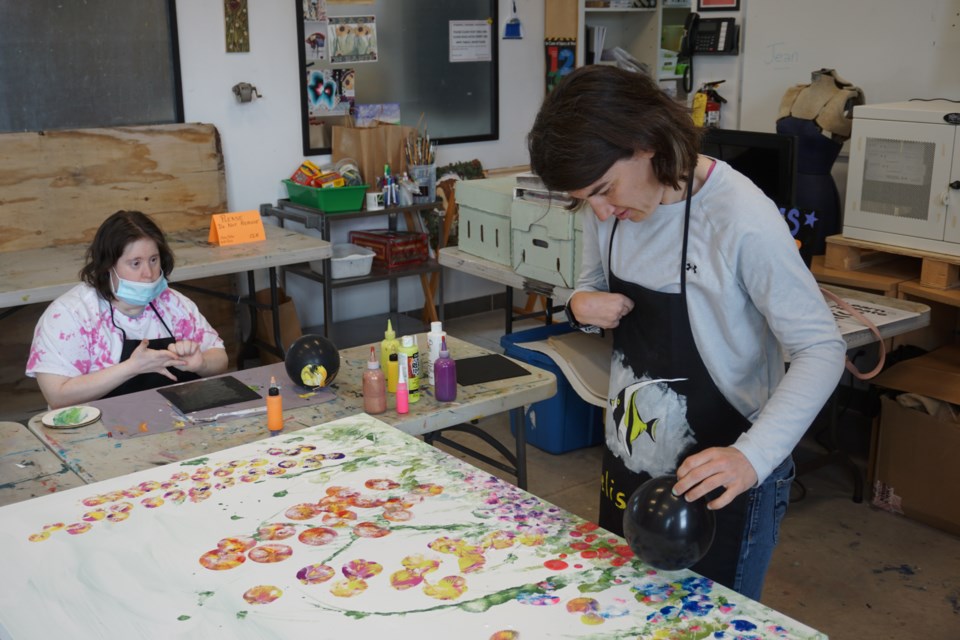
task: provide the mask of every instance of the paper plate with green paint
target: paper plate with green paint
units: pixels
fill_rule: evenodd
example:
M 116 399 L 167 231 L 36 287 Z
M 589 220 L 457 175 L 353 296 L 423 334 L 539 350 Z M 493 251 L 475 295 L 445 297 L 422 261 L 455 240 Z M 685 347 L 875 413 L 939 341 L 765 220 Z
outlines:
M 75 406 L 54 410 L 49 412 L 42 417 L 42 423 L 49 428 L 56 428 L 63 429 L 76 428 L 90 424 L 98 420 L 101 415 L 100 409 L 90 406 Z

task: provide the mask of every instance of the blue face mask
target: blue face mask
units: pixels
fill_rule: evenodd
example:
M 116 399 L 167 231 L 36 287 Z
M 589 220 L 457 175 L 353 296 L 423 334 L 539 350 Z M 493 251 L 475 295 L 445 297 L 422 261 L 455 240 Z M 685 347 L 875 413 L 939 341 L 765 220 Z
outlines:
M 113 291 L 116 298 L 131 305 L 140 307 L 148 305 L 154 300 L 167 288 L 168 284 L 163 274 L 156 280 L 152 282 L 138 282 L 123 279 L 114 271 L 120 284 Z

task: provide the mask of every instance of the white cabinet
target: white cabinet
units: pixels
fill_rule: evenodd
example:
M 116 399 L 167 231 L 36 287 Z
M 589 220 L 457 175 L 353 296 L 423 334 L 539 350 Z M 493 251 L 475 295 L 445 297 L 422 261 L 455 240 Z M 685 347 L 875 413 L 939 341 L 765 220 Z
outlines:
M 634 4 L 656 4 L 652 7 L 612 8 L 587 6 L 589 0 L 578 0 L 578 12 L 579 38 L 583 44 L 577 47 L 576 67 L 593 63 L 591 42 L 596 28 L 604 29 L 603 49 L 622 48 L 635 58 L 648 66 L 652 73 L 660 79 L 674 79 L 675 75 L 672 70 L 662 71 L 661 42 L 665 40 L 676 46 L 676 38 L 671 36 L 682 25 L 689 11 L 689 2 L 683 3 L 673 2 L 664 8 L 660 2 L 640 0 Z
M 946 101 L 926 102 L 907 102 L 857 106 L 854 112 L 843 234 L 851 238 L 960 256 L 960 114 L 960 106 Z

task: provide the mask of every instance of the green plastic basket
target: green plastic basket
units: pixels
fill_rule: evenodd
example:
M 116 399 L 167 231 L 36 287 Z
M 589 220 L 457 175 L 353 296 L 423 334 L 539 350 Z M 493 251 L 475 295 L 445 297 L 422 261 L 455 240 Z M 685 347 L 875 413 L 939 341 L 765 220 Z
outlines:
M 321 188 L 305 186 L 288 179 L 284 179 L 289 198 L 294 203 L 315 208 L 328 213 L 356 211 L 363 209 L 364 194 L 368 190 L 368 185 Z

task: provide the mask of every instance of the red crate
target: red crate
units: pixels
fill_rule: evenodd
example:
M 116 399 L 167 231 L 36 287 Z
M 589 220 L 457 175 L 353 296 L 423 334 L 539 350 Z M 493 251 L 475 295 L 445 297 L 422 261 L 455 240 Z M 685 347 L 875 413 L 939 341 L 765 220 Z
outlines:
M 428 234 L 419 232 L 399 231 L 385 230 L 355 230 L 349 232 L 349 241 L 353 244 L 369 248 L 375 252 L 374 265 L 389 269 L 417 264 L 427 261 L 429 256 Z

